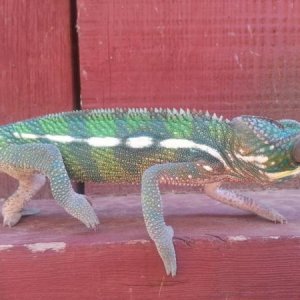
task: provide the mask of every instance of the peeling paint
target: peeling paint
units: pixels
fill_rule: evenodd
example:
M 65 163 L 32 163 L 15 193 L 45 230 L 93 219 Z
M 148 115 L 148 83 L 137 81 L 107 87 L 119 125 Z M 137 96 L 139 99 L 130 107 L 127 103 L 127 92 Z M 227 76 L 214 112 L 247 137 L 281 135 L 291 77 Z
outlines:
M 266 238 L 273 239 L 280 239 L 280 236 L 269 236 Z
M 61 251 L 62 251 L 65 249 L 66 245 L 64 242 L 51 242 L 47 243 L 41 243 L 27 244 L 23 245 L 29 250 L 34 253 L 37 252 L 44 252 L 48 250 L 51 250 L 56 252 Z
M 252 28 L 250 24 L 247 24 L 247 29 L 251 39 L 252 37 L 253 39 L 253 32 Z
M 231 241 L 235 241 L 237 242 L 241 241 L 245 241 L 249 239 L 248 238 L 242 235 L 238 235 L 240 236 L 231 236 L 227 238 Z
M 145 240 L 141 239 L 142 240 L 131 240 L 125 243 L 129 245 L 134 244 L 132 245 L 140 243 L 143 244 L 149 243 L 149 240 Z
M 238 53 L 234 54 L 234 59 L 237 64 L 241 70 L 243 70 L 243 66 L 240 60 L 240 58 L 238 54 L 236 54 Z
M 85 80 L 89 79 L 88 78 L 88 74 L 86 70 L 82 70 L 82 75 Z
M 0 251 L 3 251 L 8 250 L 14 247 L 13 246 L 13 245 L 0 245 Z

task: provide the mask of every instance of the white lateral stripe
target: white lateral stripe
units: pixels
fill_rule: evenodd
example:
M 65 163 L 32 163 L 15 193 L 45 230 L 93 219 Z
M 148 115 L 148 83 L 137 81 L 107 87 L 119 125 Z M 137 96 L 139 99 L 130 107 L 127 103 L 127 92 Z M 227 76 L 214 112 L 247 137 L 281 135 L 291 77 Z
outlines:
M 121 142 L 121 140 L 117 138 L 111 137 L 93 137 L 86 139 L 80 141 L 85 142 L 91 146 L 96 147 L 114 147 L 120 144 Z
M 86 143 L 93 147 L 114 147 L 120 145 L 122 141 L 121 139 L 113 137 L 92 137 L 85 139 L 76 138 L 71 136 L 63 135 L 53 135 L 49 134 L 45 135 L 39 135 L 27 133 L 21 133 L 15 132 L 14 135 L 16 138 L 33 139 L 44 138 L 50 140 L 54 142 L 65 143 L 77 142 Z M 198 149 L 209 154 L 221 162 L 226 167 L 228 167 L 227 164 L 219 152 L 215 149 L 209 146 L 202 144 L 198 144 L 192 141 L 184 139 L 167 139 L 160 142 L 160 146 L 164 148 L 174 149 L 185 148 L 190 148 Z M 153 138 L 145 136 L 139 137 L 134 137 L 126 139 L 126 146 L 133 148 L 142 148 L 151 146 L 153 143 Z
M 223 158 L 221 154 L 215 149 L 209 146 L 202 144 L 198 144 L 192 141 L 184 139 L 167 139 L 160 142 L 160 146 L 166 148 L 172 149 L 176 149 L 183 148 L 183 149 L 187 148 L 192 149 L 190 148 L 198 149 L 209 154 L 221 162 L 222 162 L 225 167 L 228 167 L 226 162 Z
M 238 158 L 246 162 L 252 162 L 262 164 L 268 161 L 268 158 L 269 157 L 260 155 L 256 156 L 244 156 L 237 153 L 236 156 Z
M 22 133 L 19 135 L 23 138 L 28 139 L 35 139 L 39 138 L 39 135 L 32 134 L 28 133 Z
M 41 137 L 55 142 L 66 143 L 70 143 L 76 140 L 76 138 L 66 135 L 50 135 L 48 134 Z
M 21 133 L 15 132 L 13 133 L 14 137 L 18 138 L 29 139 L 36 139 L 40 138 L 40 136 L 35 134 L 25 133 Z
M 66 143 L 77 142 L 86 143 L 91 146 L 94 147 L 113 147 L 118 145 L 121 143 L 120 139 L 112 137 L 91 137 L 87 139 L 83 139 L 70 136 L 66 135 L 54 135 L 48 134 L 44 135 L 40 135 L 28 133 L 22 133 L 14 132 L 13 134 L 16 138 L 31 139 L 40 139 L 38 138 L 46 139 L 50 141 L 62 143 Z
M 151 137 L 143 136 L 139 136 L 141 137 L 136 137 L 128 138 L 126 142 L 126 144 L 128 147 L 135 148 L 141 148 L 150 147 L 153 143 L 153 139 Z
M 40 135 L 28 133 L 22 133 L 14 132 L 13 134 L 16 138 L 29 139 L 37 139 L 42 138 L 47 139 L 51 141 L 63 143 L 69 143 L 75 141 L 76 141 L 76 139 L 70 136 L 66 135 L 52 135 L 48 134 L 44 135 Z
M 175 149 L 180 148 L 195 148 L 195 145 L 198 145 L 192 141 L 184 139 L 167 139 L 162 141 L 161 140 L 160 144 L 162 147 L 167 148 Z
M 261 155 L 255 156 L 251 155 L 247 156 L 239 155 L 241 154 L 236 153 L 236 157 L 241 160 L 248 163 L 252 163 L 261 168 L 266 168 L 266 165 L 263 163 L 266 163 L 268 161 L 268 157 L 266 156 Z
M 198 147 L 195 148 L 202 150 L 200 151 L 206 152 L 212 156 L 217 159 L 224 164 L 224 166 L 228 167 L 226 162 L 223 158 L 221 154 L 215 149 L 209 146 L 200 144 L 194 144 Z

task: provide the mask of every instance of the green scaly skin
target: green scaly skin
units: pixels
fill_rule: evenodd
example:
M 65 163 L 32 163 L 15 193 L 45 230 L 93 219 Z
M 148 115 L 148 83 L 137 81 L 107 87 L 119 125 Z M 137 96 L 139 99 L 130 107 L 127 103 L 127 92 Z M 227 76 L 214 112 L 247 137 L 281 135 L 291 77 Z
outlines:
M 292 120 L 273 121 L 265 118 L 250 116 L 241 116 L 230 121 L 196 111 L 152 109 L 115 110 L 94 110 L 55 114 L 11 124 L 0 127 L 0 170 L 19 180 L 20 184 L 18 190 L 6 200 L 2 208 L 3 222 L 5 226 L 13 226 L 19 221 L 22 215 L 34 213 L 24 209 L 24 205 L 40 188 L 48 176 L 54 198 L 68 212 L 89 227 L 94 228 L 100 223 L 86 197 L 73 192 L 70 180 L 83 181 L 123 183 L 142 183 L 142 206 L 147 230 L 153 240 L 164 263 L 167 274 L 176 275 L 176 258 L 173 243 L 173 229 L 164 222 L 159 186 L 161 182 L 178 185 L 204 186 L 204 191 L 211 197 L 229 205 L 253 212 L 267 219 L 284 224 L 285 220 L 279 213 L 248 198 L 220 186 L 225 182 L 254 182 L 260 185 L 268 185 L 300 174 L 300 123 Z

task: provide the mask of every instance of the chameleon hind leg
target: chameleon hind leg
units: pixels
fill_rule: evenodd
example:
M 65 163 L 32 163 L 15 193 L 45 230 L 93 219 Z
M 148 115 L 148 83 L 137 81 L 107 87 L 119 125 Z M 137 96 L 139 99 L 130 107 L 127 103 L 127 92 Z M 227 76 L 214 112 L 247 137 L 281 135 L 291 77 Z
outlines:
M 11 227 L 18 223 L 22 216 L 35 214 L 39 211 L 36 209 L 24 209 L 25 203 L 31 199 L 41 188 L 45 183 L 46 180 L 44 175 L 35 173 L 31 171 L 25 171 L 21 169 L 14 169 L 7 166 L 0 169 L 2 171 L 19 181 L 19 185 L 16 191 L 7 199 L 5 201 L 2 207 L 3 223 L 4 227 L 5 226 Z
M 221 187 L 221 182 L 213 183 L 204 185 L 204 190 L 206 194 L 212 198 L 230 206 L 244 210 L 249 211 L 264 218 L 275 222 L 276 223 L 287 223 L 286 219 L 279 213 L 275 210 L 268 207 L 260 203 L 255 202 L 254 200 L 249 197 L 242 195 L 230 190 Z
M 0 165 L 7 165 L 13 168 L 22 169 L 26 171 L 36 172 L 44 175 L 49 178 L 52 193 L 54 198 L 69 214 L 78 219 L 90 228 L 95 228 L 99 223 L 98 219 L 93 209 L 83 194 L 77 194 L 73 189 L 59 150 L 55 145 L 49 144 L 41 144 L 35 143 L 33 144 L 21 144 L 23 145 L 13 144 L 1 149 L 0 156 Z
M 154 242 L 165 267 L 166 273 L 175 277 L 177 268 L 175 251 L 172 239 L 174 234 L 172 227 L 165 224 L 159 186 L 159 182 L 166 182 L 170 184 L 178 185 L 191 182 L 194 180 L 203 180 L 207 177 L 208 173 L 212 173 L 221 171 L 222 166 L 219 164 L 214 165 L 210 162 L 203 161 L 199 162 L 179 163 L 172 163 L 153 165 L 144 172 L 142 178 L 142 206 L 145 223 L 149 235 Z

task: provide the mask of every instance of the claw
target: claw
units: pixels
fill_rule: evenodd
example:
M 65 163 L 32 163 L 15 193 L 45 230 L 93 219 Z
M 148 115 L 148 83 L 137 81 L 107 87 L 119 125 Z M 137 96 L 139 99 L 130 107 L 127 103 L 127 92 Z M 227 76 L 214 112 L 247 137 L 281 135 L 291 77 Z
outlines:
M 94 232 L 99 232 L 100 230 L 100 223 L 98 222 L 99 223 L 88 228 L 89 231 Z
M 167 226 L 165 231 L 163 235 L 158 239 L 155 239 L 155 243 L 160 256 L 163 261 L 165 269 L 167 275 L 171 275 L 173 278 L 176 274 L 176 268 L 177 270 L 176 261 L 176 256 L 174 247 L 173 242 L 173 238 L 174 232 L 171 226 Z
M 13 213 L 9 214 L 5 214 L 4 216 L 3 223 L 4 228 L 6 226 L 11 228 L 12 227 L 18 223 L 22 216 L 22 214 L 20 213 Z
M 93 209 L 87 200 L 86 197 L 80 194 L 74 193 L 72 197 L 72 199 L 68 202 L 72 204 L 65 207 L 66 211 L 74 217 L 76 218 L 86 225 L 87 228 L 92 229 L 97 229 L 99 222 L 98 218 L 95 213 Z
M 36 208 L 25 208 L 27 209 L 23 209 L 19 212 L 7 213 L 3 212 L 3 224 L 4 228 L 6 226 L 11 228 L 12 227 L 18 223 L 23 216 L 28 216 L 36 214 L 40 212 L 40 210 Z
M 270 220 L 275 222 L 276 223 L 285 224 L 287 223 L 287 219 L 275 210 L 272 209 L 270 212 Z

